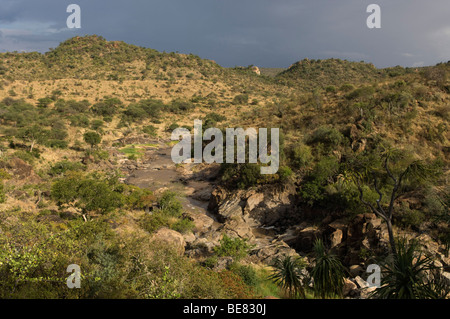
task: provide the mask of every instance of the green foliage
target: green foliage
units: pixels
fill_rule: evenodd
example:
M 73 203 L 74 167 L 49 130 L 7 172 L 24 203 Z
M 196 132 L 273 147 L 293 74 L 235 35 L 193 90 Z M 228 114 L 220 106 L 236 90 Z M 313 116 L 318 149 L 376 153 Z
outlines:
M 115 179 L 99 178 L 99 176 L 84 176 L 78 172 L 69 172 L 67 175 L 55 181 L 51 187 L 51 195 L 59 207 L 68 206 L 73 206 L 81 208 L 84 214 L 95 213 L 105 214 L 115 209 L 123 206 L 124 200 L 122 190 Z
M 261 284 L 261 280 L 258 275 L 254 267 L 253 267 L 249 265 L 241 265 L 237 263 L 233 263 L 230 268 L 230 270 L 234 272 L 240 276 L 246 285 L 253 287 L 256 287 Z
M 4 203 L 6 200 L 6 195 L 4 185 L 3 179 L 0 179 L 0 203 Z
M 397 258 L 394 258 L 394 263 L 387 263 L 383 266 L 381 287 L 375 290 L 373 294 L 376 298 L 385 299 L 443 299 L 450 294 L 450 286 L 444 282 L 438 273 L 431 272 L 431 276 L 428 274 L 435 269 L 433 261 L 430 257 L 424 257 L 418 248 L 417 243 L 413 241 L 408 243 L 404 239 L 397 244 Z
M 148 125 L 148 126 L 143 127 L 142 132 L 143 130 L 143 133 L 147 134 L 153 137 L 156 137 L 157 135 L 157 128 L 152 125 Z
M 83 136 L 84 141 L 88 144 L 91 145 L 91 149 L 92 148 L 97 145 L 101 142 L 101 137 L 98 133 L 94 132 L 86 132 Z
M 319 144 L 320 143 L 324 145 L 328 151 L 335 150 L 342 142 L 344 137 L 340 132 L 333 127 L 327 126 L 321 126 L 313 132 L 306 140 L 306 143 L 309 145 Z
M 321 239 L 317 239 L 314 245 L 314 251 L 316 260 L 315 265 L 311 272 L 311 276 L 314 280 L 314 284 L 313 288 L 316 295 L 324 299 L 328 297 L 336 296 L 341 296 L 344 283 L 344 269 L 339 259 L 327 252 Z
M 175 123 L 173 123 L 168 126 L 166 131 L 171 132 L 180 127 L 179 124 Z
M 235 105 L 243 105 L 248 104 L 249 98 L 248 94 L 239 94 L 234 97 L 232 103 Z
M 261 177 L 260 166 L 257 164 L 248 163 L 242 164 L 231 164 L 223 163 L 220 170 L 222 181 L 229 183 L 230 186 L 239 188 L 243 189 L 257 185 Z
M 277 173 L 281 182 L 285 182 L 285 181 L 289 180 L 289 178 L 293 176 L 293 172 L 292 171 L 289 167 L 285 166 L 280 166 L 279 169 Z
M 249 250 L 251 247 L 247 242 L 247 240 L 239 238 L 232 238 L 224 234 L 222 238 L 219 242 L 221 242 L 219 246 L 214 247 L 214 251 L 219 257 L 230 256 L 236 261 L 238 261 L 248 255 Z
M 189 111 L 193 108 L 193 105 L 191 101 L 189 101 L 178 99 L 176 99 L 172 101 L 168 106 L 169 111 L 176 114 L 181 113 L 183 113 Z
M 86 166 L 81 163 L 77 162 L 73 162 L 66 160 L 62 160 L 64 161 L 55 162 L 57 163 L 53 164 L 49 170 L 49 174 L 53 176 L 58 176 L 64 174 L 69 171 L 80 171 L 85 170 Z
M 42 98 L 38 99 L 38 101 L 37 106 L 41 108 L 47 108 L 50 104 L 54 102 L 51 98 L 45 97 L 46 98 Z
M 177 197 L 177 193 L 173 192 L 174 191 L 166 190 L 161 196 L 158 201 L 158 205 L 161 210 L 166 214 L 173 217 L 180 217 L 183 212 L 183 207 L 181 203 L 178 199 Z
M 148 99 L 146 100 L 142 100 L 137 103 L 133 103 L 129 105 L 125 111 L 123 111 L 124 119 L 128 121 L 135 122 L 140 122 L 146 118 L 156 119 L 160 118 L 160 114 L 165 106 L 161 100 Z
M 187 218 L 181 218 L 171 226 L 171 230 L 172 229 L 183 234 L 190 233 L 195 228 L 195 224 L 194 223 L 191 219 Z
M 109 98 L 97 103 L 93 105 L 92 109 L 91 107 L 92 112 L 98 115 L 103 116 L 111 116 L 117 114 L 119 110 L 123 107 L 123 103 L 120 99 L 116 98 Z
M 90 105 L 89 101 L 85 100 L 80 101 L 70 100 L 66 101 L 62 99 L 60 99 L 56 101 L 55 106 L 56 111 L 60 113 L 65 115 L 69 115 L 80 116 L 80 113 L 84 113 L 85 112 L 89 109 Z
M 156 198 L 151 190 L 144 188 L 140 188 L 136 186 L 127 185 L 124 191 L 125 201 L 126 206 L 131 209 L 142 209 L 150 207 L 156 200 Z
M 288 294 L 290 298 L 295 298 L 298 296 L 305 298 L 306 294 L 305 293 L 305 276 L 301 273 L 305 268 L 306 264 L 301 258 L 285 255 L 282 257 L 278 257 L 274 260 L 273 264 L 274 270 L 269 279 L 285 290 Z
M 313 164 L 311 163 L 313 159 L 311 147 L 307 145 L 303 144 L 299 144 L 293 148 L 290 157 L 291 162 L 293 167 L 298 169 L 307 167 L 307 166 Z

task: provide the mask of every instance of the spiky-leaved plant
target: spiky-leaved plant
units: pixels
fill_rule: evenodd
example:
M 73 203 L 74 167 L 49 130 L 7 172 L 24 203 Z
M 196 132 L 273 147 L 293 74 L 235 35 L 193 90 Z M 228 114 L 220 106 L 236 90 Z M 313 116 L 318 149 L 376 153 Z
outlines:
M 334 296 L 341 296 L 344 284 L 344 280 L 345 274 L 343 265 L 337 257 L 327 252 L 323 242 L 321 239 L 317 239 L 314 244 L 314 251 L 316 259 L 316 262 L 311 274 L 314 284 L 314 289 L 315 295 L 319 296 L 323 299 Z
M 282 257 L 277 257 L 274 261 L 273 265 L 274 271 L 269 278 L 270 279 L 287 292 L 290 298 L 293 298 L 299 295 L 303 298 L 305 298 L 304 278 L 302 274 L 302 270 L 304 269 L 306 264 L 301 258 L 285 255 Z

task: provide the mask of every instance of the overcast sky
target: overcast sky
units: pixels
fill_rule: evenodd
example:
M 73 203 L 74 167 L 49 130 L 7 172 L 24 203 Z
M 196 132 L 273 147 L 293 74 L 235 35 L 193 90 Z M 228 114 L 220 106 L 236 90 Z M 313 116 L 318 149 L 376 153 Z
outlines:
M 347 60 L 372 62 L 378 67 L 432 65 L 450 60 L 450 0 L 237 0 L 33 0 L 0 0 L 0 51 L 34 51 L 45 52 L 66 39 L 77 35 L 98 34 L 109 40 L 120 40 L 133 44 L 168 52 L 192 53 L 204 58 L 212 59 L 225 67 L 254 64 L 263 67 L 286 67 L 303 58 L 320 59 L 335 57 Z M 368 29 L 366 23 L 367 16 L 366 8 L 371 2 L 381 6 L 381 29 Z M 71 2 L 81 6 L 81 29 L 67 29 L 66 19 L 70 14 L 65 11 Z

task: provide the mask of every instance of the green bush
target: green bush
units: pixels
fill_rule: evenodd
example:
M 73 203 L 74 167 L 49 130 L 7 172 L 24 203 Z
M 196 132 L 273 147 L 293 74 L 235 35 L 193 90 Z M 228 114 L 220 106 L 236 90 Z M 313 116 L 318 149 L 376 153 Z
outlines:
M 148 126 L 143 127 L 142 132 L 143 130 L 143 133 L 147 134 L 153 137 L 156 137 L 157 135 L 157 128 L 152 125 L 148 125 Z
M 57 163 L 53 164 L 49 170 L 49 174 L 53 176 L 56 176 L 61 175 L 67 172 L 68 171 L 80 171 L 85 170 L 86 166 L 81 163 L 77 162 L 73 162 L 66 160 L 62 160 L 64 161 L 55 162 Z
M 166 214 L 173 217 L 180 217 L 183 212 L 183 207 L 181 203 L 177 198 L 178 194 L 172 191 L 168 190 L 162 194 L 158 201 L 158 205 L 161 210 Z
M 240 94 L 235 96 L 232 102 L 232 104 L 237 105 L 243 105 L 248 104 L 249 98 L 250 97 L 246 94 Z
M 311 164 L 311 163 L 313 159 L 311 147 L 307 145 L 301 144 L 296 146 L 295 146 L 292 151 L 290 157 L 293 167 L 297 169 L 306 167 Z
M 105 116 L 111 116 L 118 113 L 119 109 L 123 107 L 123 103 L 120 99 L 116 98 L 109 98 L 101 102 L 94 104 L 92 108 L 92 112 L 98 115 Z
M 279 177 L 280 181 L 285 182 L 283 181 L 287 181 L 293 174 L 292 170 L 289 167 L 285 166 L 281 166 L 278 171 L 277 173 Z
M 98 133 L 94 132 L 86 132 L 83 136 L 84 140 L 87 144 L 91 145 L 92 149 L 95 145 L 98 145 L 101 141 L 101 137 Z
M 123 206 L 124 202 L 124 198 L 120 188 L 118 188 L 117 181 L 113 179 L 99 178 L 99 176 L 84 176 L 79 172 L 70 172 L 70 173 L 54 182 L 51 187 L 51 196 L 56 201 L 57 205 L 61 207 L 73 205 L 80 208 L 84 214 L 95 213 L 105 214 L 115 209 Z
M 53 100 L 51 98 L 45 97 L 47 98 L 42 98 L 38 99 L 38 101 L 37 106 L 41 108 L 47 108 L 52 102 L 53 104 Z
M 171 226 L 171 230 L 172 229 L 183 234 L 187 233 L 192 232 L 195 226 L 194 222 L 191 219 L 187 218 L 181 218 Z
M 235 261 L 237 261 L 247 256 L 249 251 L 251 247 L 247 242 L 247 240 L 238 238 L 232 238 L 224 234 L 222 238 L 219 242 L 221 242 L 219 246 L 214 247 L 215 254 L 220 257 L 229 256 L 233 257 Z
M 326 126 L 321 126 L 313 132 L 306 140 L 307 145 L 312 145 L 320 143 L 324 145 L 328 150 L 333 150 L 339 146 L 342 142 L 344 138 L 342 134 L 336 129 L 332 127 Z

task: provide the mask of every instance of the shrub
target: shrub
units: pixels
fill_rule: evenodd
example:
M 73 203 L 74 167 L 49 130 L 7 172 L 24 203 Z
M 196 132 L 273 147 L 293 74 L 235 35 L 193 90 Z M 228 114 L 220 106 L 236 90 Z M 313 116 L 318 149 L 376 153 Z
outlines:
M 116 187 L 114 180 L 101 178 L 94 176 L 83 177 L 80 173 L 72 173 L 57 180 L 52 184 L 51 191 L 52 198 L 57 202 L 58 206 L 73 205 L 82 209 L 83 213 L 86 214 L 93 212 L 97 212 L 103 214 L 111 211 L 122 206 L 124 201 L 123 195 Z
M 277 173 L 279 177 L 281 182 L 287 181 L 293 174 L 292 170 L 289 167 L 285 166 L 281 166 L 278 171 L 278 173 Z
M 195 226 L 194 222 L 191 219 L 187 218 L 181 218 L 171 226 L 171 230 L 172 229 L 183 234 L 187 233 L 192 232 Z
M 332 127 L 326 126 L 321 126 L 317 129 L 307 138 L 306 143 L 309 145 L 317 144 L 320 143 L 326 146 L 330 150 L 337 147 L 342 142 L 344 138 L 342 134 L 336 129 Z
M 282 257 L 276 257 L 273 263 L 274 270 L 269 279 L 285 290 L 289 295 L 292 299 L 298 295 L 301 295 L 304 299 L 305 295 L 304 279 L 305 278 L 302 272 L 306 265 L 302 259 L 286 255 Z
M 63 160 L 56 163 L 52 165 L 49 171 L 49 174 L 53 176 L 61 175 L 67 172 L 68 171 L 80 171 L 85 170 L 85 166 L 82 164 L 78 162 L 72 162 L 67 160 Z
M 91 145 L 91 149 L 92 148 L 96 145 L 98 145 L 101 141 L 101 137 L 98 133 L 94 132 L 86 132 L 83 136 L 84 140 L 87 144 Z
M 166 190 L 159 199 L 158 201 L 158 205 L 161 210 L 166 214 L 173 217 L 180 217 L 183 212 L 183 207 L 181 203 L 178 199 L 177 197 L 177 193 L 173 192 L 174 191 Z
M 300 144 L 300 145 L 295 146 L 292 151 L 291 158 L 292 165 L 296 168 L 303 168 L 307 166 L 312 162 L 313 158 L 310 146 L 304 144 Z
M 448 295 L 450 291 L 450 286 L 435 274 L 429 273 L 436 268 L 431 257 L 424 257 L 421 253 L 416 242 L 414 241 L 407 243 L 406 240 L 401 240 L 397 245 L 397 256 L 392 263 L 387 263 L 383 265 L 381 287 L 375 290 L 373 294 L 376 298 L 387 299 L 445 299 Z
M 315 265 L 311 272 L 311 276 L 315 282 L 313 287 L 316 295 L 321 296 L 323 299 L 334 295 L 341 296 L 344 283 L 344 268 L 339 260 L 334 256 L 326 252 L 323 242 L 318 238 L 314 244 L 314 251 L 316 259 Z
M 143 127 L 142 132 L 143 130 L 143 133 L 147 134 L 153 137 L 156 137 L 157 135 L 157 128 L 152 125 L 148 125 L 148 126 Z
M 250 97 L 246 94 L 240 94 L 235 96 L 232 102 L 232 104 L 237 105 L 241 105 L 248 104 L 249 98 Z
M 103 127 L 104 123 L 102 120 L 100 120 L 96 119 L 98 120 L 93 120 L 91 123 L 91 129 L 97 131 Z
M 179 127 L 180 127 L 177 123 L 173 123 L 169 125 L 167 129 L 168 132 L 172 132 L 173 131 Z
M 42 98 L 38 99 L 38 101 L 37 106 L 41 108 L 47 108 L 52 102 L 53 104 L 53 100 L 51 98 L 45 97 L 47 98 Z
M 91 110 L 92 110 L 95 114 L 103 116 L 111 116 L 117 113 L 119 109 L 123 107 L 123 104 L 121 100 L 117 98 L 109 98 L 101 102 L 95 103 Z
M 6 199 L 6 194 L 4 188 L 4 184 L 2 179 L 0 179 L 0 203 L 4 203 Z
M 250 248 L 251 248 L 246 239 L 235 238 L 231 238 L 225 234 L 224 234 L 222 238 L 219 242 L 221 242 L 219 246 L 214 247 L 214 251 L 219 257 L 230 256 L 234 258 L 236 262 L 237 261 L 247 256 Z

